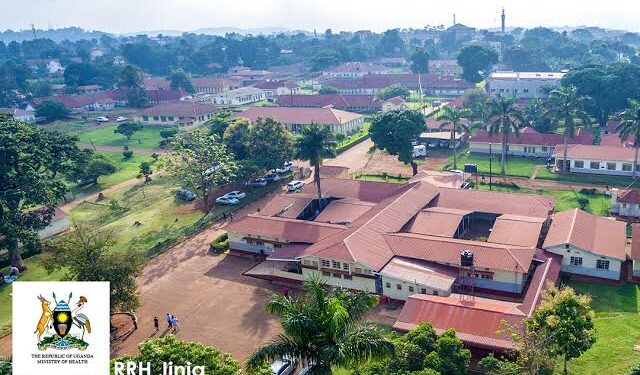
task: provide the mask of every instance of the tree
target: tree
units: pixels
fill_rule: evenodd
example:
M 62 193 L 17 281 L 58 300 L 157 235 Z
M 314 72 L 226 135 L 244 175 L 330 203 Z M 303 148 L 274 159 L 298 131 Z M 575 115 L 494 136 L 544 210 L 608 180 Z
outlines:
M 30 93 L 32 97 L 45 97 L 51 95 L 51 89 L 52 91 L 51 85 L 49 82 L 45 81 L 35 81 L 37 82 L 29 83 L 28 87 L 29 93 Z
M 331 86 L 324 86 L 319 89 L 319 94 L 338 94 L 339 92 L 340 91 L 336 88 Z
M 516 363 L 507 360 L 501 359 L 496 358 L 491 352 L 489 355 L 481 359 L 477 364 L 477 369 L 481 371 L 483 374 L 492 375 L 520 375 L 522 372 L 520 366 Z
M 250 159 L 258 168 L 268 170 L 280 167 L 286 162 L 291 160 L 294 154 L 293 141 L 291 134 L 282 123 L 276 121 L 271 118 L 263 119 L 259 118 L 250 126 L 248 151 L 248 155 Z
M 544 291 L 542 301 L 535 311 L 531 319 L 527 320 L 530 331 L 547 330 L 549 335 L 548 339 L 555 352 L 563 358 L 563 364 L 564 374 L 567 375 L 567 364 L 569 360 L 578 357 L 592 346 L 595 342 L 593 318 L 593 311 L 590 306 L 591 300 L 589 296 L 576 294 L 572 288 L 566 287 L 559 289 L 554 286 L 551 286 Z
M 640 364 L 637 364 L 631 368 L 627 374 L 628 375 L 640 375 Z
M 426 48 L 419 46 L 412 52 L 409 58 L 411 63 L 410 67 L 412 72 L 417 74 L 418 73 L 424 74 L 429 72 L 429 60 L 430 56 Z
M 47 121 L 51 121 L 63 119 L 68 116 L 69 112 L 65 105 L 60 102 L 52 100 L 45 100 L 39 104 L 35 106 L 36 112 L 36 116 L 40 117 L 44 117 Z
M 37 231 L 46 227 L 51 222 L 56 204 L 64 197 L 66 190 L 64 183 L 54 177 L 59 173 L 64 173 L 80 154 L 76 144 L 77 138 L 56 132 L 48 132 L 36 126 L 20 122 L 7 115 L 0 115 L 0 198 L 0 249 L 7 251 L 10 256 L 11 265 L 21 270 L 25 269 L 21 254 L 21 247 L 31 252 L 37 252 L 41 246 Z
M 150 175 L 151 176 L 153 172 L 151 165 L 151 163 L 147 162 L 142 162 L 139 166 L 140 176 L 144 177 L 145 178 L 145 182 L 149 182 L 151 179 Z
M 327 285 L 317 279 L 309 279 L 304 282 L 305 293 L 298 297 L 275 296 L 267 304 L 267 311 L 280 318 L 283 331 L 269 343 L 258 348 L 248 359 L 247 367 L 251 374 L 267 362 L 285 357 L 297 359 L 304 364 L 314 363 L 315 367 L 314 374 L 331 374 L 333 367 L 360 364 L 367 360 L 384 358 L 394 354 L 394 344 L 384 337 L 378 327 L 371 322 L 362 320 L 367 312 L 377 304 L 378 298 L 362 291 L 351 291 L 335 289 L 328 289 Z
M 230 126 L 231 122 L 229 118 L 231 113 L 225 111 L 223 112 L 217 113 L 214 117 L 207 121 L 205 124 L 209 126 L 211 132 L 216 134 L 220 137 L 224 137 L 223 136 L 227 128 Z
M 231 152 L 236 160 L 246 160 L 249 156 L 250 132 L 250 124 L 248 120 L 241 118 L 236 120 L 229 126 L 228 126 L 224 132 L 223 140 L 229 152 Z
M 130 142 L 132 136 L 138 131 L 142 129 L 142 125 L 138 123 L 130 122 L 124 122 L 119 124 L 118 124 L 117 128 L 113 130 L 115 134 L 120 134 L 126 137 L 128 142 L 129 140 Z
M 444 121 L 440 127 L 444 127 L 448 125 L 451 126 L 450 139 L 450 146 L 453 150 L 453 169 L 457 169 L 457 156 L 456 137 L 456 133 L 470 133 L 470 129 L 462 120 L 470 115 L 470 111 L 466 110 L 459 110 L 450 106 L 445 106 L 442 113 L 439 118 Z
M 634 153 L 634 162 L 632 168 L 632 176 L 635 177 L 637 173 L 638 155 L 638 149 L 640 146 L 640 101 L 631 99 L 629 102 L 629 107 L 622 112 L 619 116 L 621 122 L 616 129 L 618 132 L 620 139 L 624 142 L 633 135 Z
M 515 96 L 509 97 L 505 97 L 498 95 L 495 99 L 491 101 L 489 116 L 489 135 L 501 134 L 501 173 L 505 175 L 506 157 L 509 137 L 512 133 L 519 137 L 521 127 L 527 123 L 521 111 L 515 104 L 516 100 Z
M 403 111 L 391 111 L 378 116 L 374 120 L 369 131 L 371 138 L 376 148 L 387 151 L 390 155 L 397 155 L 399 160 L 406 164 L 411 164 L 413 171 L 413 175 L 417 175 L 417 165 L 414 161 L 413 154 L 413 147 L 412 143 L 421 133 L 425 129 L 424 120 L 424 116 L 418 111 L 405 110 Z
M 119 86 L 127 89 L 127 105 L 130 107 L 139 108 L 144 107 L 147 103 L 146 92 L 143 86 L 143 78 L 142 73 L 139 68 L 134 65 L 129 64 L 124 67 L 121 72 L 118 81 Z
M 469 350 L 464 348 L 464 344 L 461 339 L 457 338 L 454 330 L 448 329 L 441 335 L 435 343 L 435 347 L 433 352 L 429 353 L 425 359 L 426 366 L 437 371 L 443 375 L 465 375 L 471 359 L 471 354 Z
M 590 126 L 591 120 L 584 108 L 589 98 L 580 96 L 575 86 L 564 86 L 550 92 L 547 102 L 547 110 L 543 117 L 548 118 L 557 128 L 561 123 L 564 127 L 563 136 L 563 143 L 564 147 L 561 168 L 562 173 L 566 173 L 566 164 L 568 148 L 568 140 L 574 138 L 578 125 L 575 120 L 580 120 L 582 126 Z
M 173 70 L 167 78 L 168 81 L 170 81 L 170 87 L 174 90 L 181 89 L 187 92 L 192 93 L 196 91 L 192 83 L 191 77 L 182 69 L 180 67 L 179 69 Z
M 325 158 L 335 157 L 337 143 L 333 134 L 329 128 L 320 125 L 312 124 L 303 128 L 299 136 L 295 140 L 295 157 L 296 159 L 309 161 L 314 170 L 314 182 L 316 186 L 319 205 L 322 206 L 321 182 L 319 169 Z
M 465 91 L 463 98 L 463 106 L 470 111 L 470 118 L 476 121 L 482 121 L 486 120 L 489 109 L 489 103 L 490 99 L 485 90 L 476 88 Z
M 549 118 L 545 117 L 544 114 L 546 112 L 544 100 L 538 97 L 532 99 L 526 104 L 522 110 L 524 117 L 531 126 L 537 131 L 541 133 L 553 133 L 554 127 Z
M 49 244 L 45 255 L 45 267 L 49 273 L 61 269 L 65 270 L 64 280 L 91 281 L 110 281 L 111 307 L 111 312 L 135 310 L 139 304 L 136 286 L 136 278 L 141 272 L 142 258 L 132 250 L 125 252 L 116 252 L 111 249 L 116 242 L 114 233 L 110 231 L 103 231 L 80 224 L 75 222 L 73 231 Z
M 175 365 L 180 366 L 189 366 L 193 369 L 197 366 L 204 366 L 204 372 L 194 371 L 193 373 L 224 375 L 236 375 L 240 374 L 242 370 L 239 362 L 229 354 L 223 353 L 214 347 L 195 342 L 181 341 L 177 340 L 174 335 L 168 335 L 163 337 L 150 339 L 142 343 L 138 347 L 139 354 L 134 356 L 130 355 L 126 355 L 115 358 L 111 361 L 111 373 L 114 373 L 114 366 L 115 362 L 150 363 L 151 368 L 150 374 L 163 374 L 163 363 L 167 363 L 171 362 Z M 260 375 L 266 375 L 270 373 L 265 370 L 261 369 Z
M 385 88 L 377 95 L 379 99 L 386 100 L 398 96 L 404 98 L 409 97 L 410 93 L 408 89 L 403 86 L 399 84 L 395 84 Z
M 97 183 L 97 179 L 101 176 L 108 175 L 115 173 L 118 169 L 117 165 L 112 159 L 105 155 L 100 153 L 96 153 L 86 148 L 76 159 L 75 163 L 65 172 L 65 176 L 69 179 L 81 185 L 85 185 L 91 183 Z
M 499 55 L 492 49 L 478 45 L 470 45 L 462 48 L 459 52 L 457 58 L 458 64 L 462 67 L 463 71 L 462 77 L 468 81 L 476 83 L 481 81 L 484 77 L 498 61 Z
M 183 183 L 183 187 L 193 189 L 196 194 L 203 198 L 205 208 L 208 208 L 209 199 L 209 193 L 217 187 L 223 186 L 234 179 L 237 167 L 231 156 L 227 152 L 226 148 L 217 135 L 209 133 L 207 129 L 198 129 L 189 133 L 176 135 L 173 142 L 173 150 L 168 160 L 168 168 L 174 177 Z

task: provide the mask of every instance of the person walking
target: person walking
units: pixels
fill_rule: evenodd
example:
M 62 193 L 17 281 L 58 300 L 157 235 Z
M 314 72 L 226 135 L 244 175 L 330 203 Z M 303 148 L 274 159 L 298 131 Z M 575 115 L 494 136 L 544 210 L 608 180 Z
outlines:
M 159 332 L 159 320 L 157 316 L 154 316 L 154 320 L 153 318 L 154 323 L 154 327 L 155 333 Z
M 231 212 L 229 213 L 230 221 L 233 221 L 234 216 L 233 212 Z
M 178 324 L 178 318 L 176 316 L 172 316 L 173 319 L 174 333 L 180 328 Z
M 167 313 L 167 317 L 166 317 L 168 325 L 168 328 L 172 328 L 173 326 L 173 316 L 169 313 Z

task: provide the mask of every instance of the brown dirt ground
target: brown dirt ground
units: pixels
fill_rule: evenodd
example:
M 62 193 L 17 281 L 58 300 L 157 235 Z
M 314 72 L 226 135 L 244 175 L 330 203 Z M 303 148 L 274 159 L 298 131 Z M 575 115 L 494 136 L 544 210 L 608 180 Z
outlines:
M 390 176 L 397 176 L 412 177 L 412 169 L 410 165 L 406 165 L 398 160 L 397 156 L 390 155 L 384 151 L 376 150 L 370 158 L 364 167 L 356 172 L 364 174 L 371 174 L 375 175 L 379 174 L 386 173 Z M 418 164 L 418 170 L 440 170 L 445 163 L 450 154 L 447 150 L 433 150 L 429 149 L 427 158 L 417 160 Z

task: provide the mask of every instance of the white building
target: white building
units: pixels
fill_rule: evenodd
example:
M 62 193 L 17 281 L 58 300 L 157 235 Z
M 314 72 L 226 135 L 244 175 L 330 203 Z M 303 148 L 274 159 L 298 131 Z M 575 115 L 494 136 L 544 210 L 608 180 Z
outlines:
M 519 99 L 525 99 L 543 96 L 543 88 L 546 86 L 559 86 L 565 73 L 561 72 L 507 72 L 502 71 L 492 73 L 487 80 L 486 90 L 492 98 L 498 95 L 507 96 L 515 95 Z
M 615 188 L 611 190 L 611 213 L 621 216 L 640 218 L 640 190 L 636 189 L 622 190 Z
M 253 87 L 243 87 L 216 94 L 210 96 L 212 103 L 223 105 L 245 105 L 261 101 L 266 99 L 266 95 L 264 90 Z
M 567 159 L 566 163 L 569 172 L 576 173 L 584 173 L 606 175 L 631 176 L 633 167 L 634 157 L 634 148 L 612 147 L 580 144 L 578 145 L 569 145 L 567 151 Z M 553 156 L 556 162 L 556 168 L 560 170 L 562 161 L 564 157 L 564 145 L 558 144 L 553 152 Z M 635 168 L 640 172 L 640 164 Z

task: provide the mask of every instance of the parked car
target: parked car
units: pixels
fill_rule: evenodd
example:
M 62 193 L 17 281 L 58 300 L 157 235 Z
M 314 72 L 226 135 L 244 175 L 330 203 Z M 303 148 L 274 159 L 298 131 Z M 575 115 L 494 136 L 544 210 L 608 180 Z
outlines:
M 422 145 L 417 145 L 413 146 L 412 156 L 415 158 L 426 157 L 427 153 L 426 146 Z
M 196 195 L 194 192 L 184 189 L 178 189 L 176 193 L 176 197 L 183 200 L 188 201 L 192 201 L 196 199 Z
M 270 173 L 262 177 L 268 182 L 273 182 L 277 181 L 281 179 L 279 175 L 276 173 Z
M 263 178 L 259 178 L 254 180 L 253 180 L 246 183 L 247 186 L 256 187 L 263 187 L 267 185 L 267 180 Z
M 116 118 L 116 122 L 123 122 L 128 120 L 128 117 L 124 116 L 120 116 Z
M 216 197 L 216 202 L 220 204 L 227 205 L 234 205 L 239 203 L 239 199 L 225 196 L 221 196 L 217 198 Z
M 278 173 L 286 173 L 290 172 L 293 168 L 293 163 L 291 162 L 285 162 L 282 167 L 278 168 L 275 169 L 275 172 Z
M 289 375 L 293 373 L 295 369 L 297 364 L 295 360 L 283 359 L 274 361 L 271 365 L 271 370 L 273 375 Z
M 315 368 L 315 364 L 313 363 L 311 363 L 302 368 L 298 375 L 307 375 Z
M 222 197 L 234 198 L 239 200 L 244 198 L 246 197 L 246 193 L 239 191 L 232 191 L 227 193 Z
M 98 116 L 97 118 L 96 116 L 96 121 L 99 122 L 108 122 L 109 120 L 109 118 L 104 116 Z
M 287 190 L 290 191 L 295 191 L 305 186 L 305 184 L 303 181 L 295 180 L 287 184 Z

